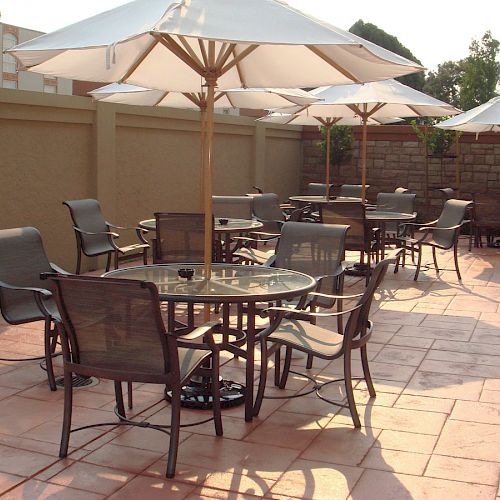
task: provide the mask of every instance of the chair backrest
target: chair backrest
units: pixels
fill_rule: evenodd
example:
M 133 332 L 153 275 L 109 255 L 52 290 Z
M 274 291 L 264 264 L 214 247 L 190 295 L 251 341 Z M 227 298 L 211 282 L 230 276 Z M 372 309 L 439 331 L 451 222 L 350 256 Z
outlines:
M 351 338 L 346 339 L 348 342 L 359 334 L 361 338 L 367 333 L 369 314 L 374 295 L 379 288 L 387 272 L 389 264 L 394 263 L 398 256 L 402 253 L 402 249 L 398 249 L 386 258 L 378 263 L 373 270 L 368 283 L 363 294 L 357 304 L 361 306 L 358 314 L 351 315 L 346 325 L 345 331 L 345 335 Z
M 204 262 L 205 215 L 198 213 L 169 213 L 159 212 L 154 214 L 156 221 L 156 238 L 153 242 L 153 262 L 158 264 L 163 263 L 199 263 Z
M 109 232 L 109 228 L 103 215 L 98 201 L 94 199 L 83 199 L 79 200 L 67 200 L 62 203 L 69 208 L 74 227 L 86 232 L 99 233 Z M 83 252 L 87 255 L 93 255 L 112 250 L 111 239 L 109 235 L 102 234 L 88 235 L 75 231 L 76 238 L 81 245 Z
M 318 196 L 325 196 L 326 192 L 326 187 L 327 187 L 325 183 L 308 183 L 307 188 L 307 195 Z M 329 197 L 332 193 L 331 192 L 333 188 L 333 184 L 329 184 L 328 193 Z
M 344 225 L 332 225 L 302 222 L 287 222 L 283 224 L 280 240 L 276 252 L 275 267 L 288 269 L 300 272 L 316 277 L 333 274 L 337 270 L 345 255 L 344 249 L 346 233 L 350 226 Z
M 248 196 L 212 196 L 213 212 L 215 218 L 233 218 L 251 220 L 253 216 L 253 207 L 254 197 Z
M 394 192 L 397 193 L 406 194 L 404 193 L 409 193 L 409 189 L 402 187 L 397 187 Z
M 279 205 L 279 199 L 277 194 L 273 193 L 264 193 L 259 196 L 255 196 L 253 199 L 253 213 L 258 220 L 263 223 L 263 227 L 261 231 L 273 233 L 279 233 L 281 229 L 281 222 L 285 220 L 284 214 Z
M 144 377 L 144 381 L 153 381 L 155 376 L 161 379 L 170 373 L 176 376 L 179 372 L 178 359 L 173 337 L 165 333 L 165 329 L 160 312 L 160 304 L 157 290 L 154 284 L 135 280 L 129 280 L 83 276 L 56 276 L 49 278 L 55 286 L 55 298 L 64 327 L 61 332 L 64 361 L 79 364 L 84 375 L 91 374 L 117 380 L 135 379 Z
M 360 201 L 339 201 L 335 200 L 330 203 L 321 205 L 321 219 L 324 224 L 337 224 L 350 226 L 345 242 L 345 250 L 363 251 L 370 247 L 371 239 L 369 232 L 370 230 L 366 221 L 365 210 L 365 205 Z
M 346 197 L 361 198 L 362 192 L 362 185 L 356 185 L 344 184 L 340 186 L 340 190 L 339 195 L 341 197 Z M 365 185 L 365 189 L 367 190 L 370 186 L 371 185 Z
M 466 211 L 472 202 L 464 200 L 450 199 L 445 202 L 443 209 L 438 220 L 435 225 L 436 228 L 444 228 L 451 227 L 462 224 L 465 218 Z M 433 239 L 436 243 L 444 248 L 451 248 L 455 243 L 459 235 L 460 227 L 459 227 L 452 231 L 448 230 L 433 230 L 432 235 Z
M 47 290 L 47 282 L 40 280 L 40 273 L 53 272 L 44 250 L 40 233 L 35 227 L 23 227 L 18 228 L 0 230 L 0 281 L 13 286 L 42 288 Z M 10 290 L 0 287 L 0 306 L 2 314 L 7 322 L 17 324 L 37 320 L 44 317 L 38 306 L 33 292 Z
M 449 200 L 454 198 L 455 194 L 455 190 L 452 188 L 441 188 L 439 189 L 438 189 L 444 197 L 445 200 Z
M 407 193 L 377 193 L 376 209 L 382 211 L 405 213 L 412 214 L 414 211 L 416 194 Z

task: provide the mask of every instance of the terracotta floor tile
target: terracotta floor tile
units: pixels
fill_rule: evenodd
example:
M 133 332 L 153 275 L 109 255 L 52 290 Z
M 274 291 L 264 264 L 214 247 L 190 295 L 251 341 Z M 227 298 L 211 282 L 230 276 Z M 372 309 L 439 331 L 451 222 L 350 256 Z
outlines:
M 135 500 L 139 498 L 146 498 L 151 500 L 158 499 L 170 499 L 174 500 L 186 498 L 189 493 L 193 490 L 193 486 L 173 480 L 163 479 L 143 476 L 138 476 L 127 483 L 125 486 L 109 497 L 113 499 L 131 499 Z
M 457 399 L 477 401 L 481 393 L 483 382 L 482 378 L 461 375 L 440 373 L 422 371 L 418 371 L 413 377 L 404 391 L 404 395 L 417 395 L 428 396 L 438 398 Z
M 500 427 L 489 424 L 466 422 L 455 420 L 449 420 L 445 425 L 437 444 L 434 452 L 437 454 L 450 456 L 460 458 L 466 458 L 489 461 L 493 462 L 498 461 L 498 444 L 500 441 Z
M 411 432 L 403 432 L 395 430 L 383 430 L 379 435 L 377 440 L 374 444 L 374 448 L 382 448 L 384 449 L 427 454 L 431 454 L 438 439 L 438 436 L 425 434 L 419 434 Z
M 481 394 L 480 400 L 481 402 L 490 403 L 494 403 L 498 405 L 500 405 L 500 391 L 495 391 L 483 390 Z
M 327 464 L 323 462 L 318 462 L 307 460 L 296 460 L 291 466 L 276 483 L 271 490 L 271 494 L 273 498 L 281 496 L 285 498 L 291 497 L 304 499 L 330 500 L 345 499 L 362 473 L 364 469 L 342 465 Z
M 240 493 L 246 495 L 254 495 L 260 497 L 266 494 L 274 483 L 274 480 L 267 479 L 259 477 L 250 477 L 243 475 L 238 475 L 227 472 L 216 472 L 208 476 L 203 483 L 203 489 L 206 490 L 208 488 L 218 489 L 224 491 L 228 494 L 232 492 Z
M 423 371 L 439 373 L 443 373 L 489 378 L 495 378 L 500 377 L 500 366 L 484 365 L 480 365 L 472 363 L 455 362 L 427 360 L 424 360 L 420 366 L 419 369 Z
M 194 490 L 191 494 L 186 497 L 186 500 L 206 500 L 210 499 L 233 500 L 255 500 L 262 497 L 257 496 L 249 494 L 243 494 L 232 492 L 228 492 L 224 490 L 220 490 L 204 487 L 199 487 Z
M 399 396 L 394 405 L 395 407 L 427 411 L 433 411 L 450 414 L 455 402 L 456 401 L 450 399 L 427 397 L 419 395 L 417 396 L 407 394 Z
M 25 478 L 23 477 L 11 474 L 0 472 L 0 495 L 25 480 Z
M 244 440 L 248 442 L 259 443 L 301 450 L 305 449 L 308 445 L 330 421 L 330 417 L 322 417 L 278 411 L 269 417 L 249 434 Z
M 450 416 L 450 419 L 498 425 L 500 426 L 500 404 L 465 401 L 457 401 Z
M 500 391 L 500 378 L 491 378 L 493 379 L 489 379 L 485 380 L 484 385 L 484 389 L 487 390 L 496 391 Z
M 182 443 L 179 450 L 178 462 L 194 466 L 198 466 L 217 472 L 231 472 L 238 475 L 245 475 L 270 479 L 277 479 L 289 466 L 297 456 L 299 452 L 295 450 L 262 444 L 244 442 L 221 438 L 198 435 L 193 435 Z
M 0 387 L 0 400 L 2 400 L 7 398 L 10 396 L 19 392 L 19 389 L 6 387 Z
M 426 360 L 430 360 L 445 361 L 455 363 L 460 363 L 495 366 L 500 366 L 500 355 L 481 354 L 466 352 L 455 352 L 432 348 L 428 352 L 426 356 Z
M 480 343 L 497 345 L 500 344 L 500 339 L 499 328 L 496 327 L 492 328 L 476 328 L 473 334 L 470 339 L 471 342 L 476 342 Z
M 418 475 L 422 475 L 429 459 L 430 455 L 419 453 L 412 453 L 404 451 L 378 448 L 374 446 L 368 453 L 360 465 L 360 467 L 370 469 L 384 470 L 399 473 Z
M 133 474 L 114 469 L 81 462 L 77 462 L 62 471 L 51 478 L 48 482 L 64 486 L 79 489 L 99 494 L 108 495 L 119 489 L 127 482 L 133 478 Z
M 395 499 L 402 500 L 427 499 L 438 500 L 464 498 L 472 500 L 490 500 L 494 498 L 493 488 L 480 485 L 469 485 L 465 483 L 413 476 L 380 471 L 367 470 L 362 476 L 352 492 L 352 499 L 358 499 L 382 500 Z
M 392 346 L 411 347 L 423 349 L 429 348 L 434 343 L 433 339 L 406 336 L 395 334 L 388 343 L 388 345 Z
M 410 325 L 402 328 L 397 334 L 399 336 L 405 336 L 432 339 L 439 339 L 463 341 L 468 341 L 471 337 L 473 331 L 463 331 L 441 326 L 434 325 L 428 326 L 416 326 Z
M 30 480 L 20 485 L 3 496 L 3 500 L 38 499 L 63 500 L 93 500 L 104 499 L 103 495 L 88 492 L 70 488 L 35 480 Z
M 415 326 L 421 324 L 425 318 L 427 314 L 420 313 L 416 313 L 408 314 L 403 312 L 391 311 L 384 310 L 373 314 L 371 319 L 378 323 L 383 323 L 401 325 L 407 326 L 411 325 Z
M 426 476 L 465 482 L 496 486 L 500 475 L 500 465 L 496 463 L 444 456 L 435 454 L 431 457 L 424 476 Z
M 175 481 L 196 484 L 203 484 L 210 475 L 214 474 L 213 468 L 209 469 L 205 469 L 199 465 L 193 465 L 184 464 L 178 461 L 176 468 Z M 162 458 L 154 463 L 145 470 L 142 474 L 143 475 L 165 478 L 167 462 L 167 457 L 163 456 Z
M 160 458 L 161 454 L 157 452 L 132 448 L 110 444 L 105 445 L 84 457 L 84 461 L 89 463 L 136 473 L 141 472 Z
M 491 345 L 482 343 L 470 342 L 464 342 L 440 340 L 436 340 L 432 346 L 432 350 L 442 351 L 461 352 L 471 354 L 481 354 L 495 356 L 500 356 L 500 345 Z M 500 329 L 499 334 L 500 336 Z
M 426 351 L 415 349 L 408 349 L 397 347 L 385 346 L 375 358 L 375 362 L 390 363 L 412 366 L 418 366 L 425 356 L 426 355 Z
M 380 429 L 366 428 L 356 429 L 351 425 L 336 424 L 334 419 L 317 437 L 302 454 L 301 458 L 308 460 L 326 462 L 332 464 L 336 464 L 358 466 L 371 448 L 380 433 Z
M 54 457 L 43 454 L 0 445 L 0 471 L 11 474 L 15 474 L 27 477 L 35 474 L 58 460 Z

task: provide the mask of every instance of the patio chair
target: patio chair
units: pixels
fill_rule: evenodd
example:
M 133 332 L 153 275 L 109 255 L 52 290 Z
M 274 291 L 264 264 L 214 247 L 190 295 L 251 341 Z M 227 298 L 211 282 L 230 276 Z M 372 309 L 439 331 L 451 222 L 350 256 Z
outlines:
M 52 359 L 56 355 L 57 333 L 52 321 L 58 317 L 57 308 L 45 283 L 41 282 L 40 273 L 66 273 L 54 264 L 48 261 L 39 231 L 32 227 L 17 228 L 0 230 L 0 307 L 3 318 L 10 324 L 15 325 L 44 321 L 44 356 L 32 358 L 2 358 L 1 361 L 9 361 L 13 362 L 35 360 L 45 360 L 48 381 L 51 390 L 56 391 L 56 383 L 53 370 Z
M 436 190 L 439 191 L 443 197 L 445 201 L 456 198 L 455 197 L 455 190 L 452 188 L 440 188 Z
M 274 193 L 264 193 L 253 198 L 253 214 L 257 220 L 264 224 L 260 231 L 265 233 L 276 234 L 280 234 L 282 225 L 287 219 L 287 217 L 281 209 L 280 206 L 278 195 Z
M 458 240 L 461 226 L 468 221 L 464 219 L 471 204 L 470 201 L 450 199 L 446 201 L 439 218 L 426 224 L 406 223 L 404 225 L 419 232 L 414 237 L 399 237 L 399 244 L 404 250 L 417 251 L 418 257 L 414 279 L 416 281 L 420 272 L 423 247 L 432 247 L 433 262 L 436 272 L 440 270 L 445 270 L 438 267 L 436 249 L 448 250 L 453 249 L 455 270 L 460 281 L 461 279 L 458 260 Z M 398 263 L 395 268 L 394 273 L 398 272 Z M 402 264 L 405 265 L 404 258 Z
M 471 239 L 473 236 L 475 247 L 483 247 L 482 236 L 486 236 L 486 242 L 487 246 L 495 246 L 494 239 L 495 235 L 500 234 L 500 216 L 499 212 L 500 202 L 500 194 L 489 193 L 483 194 L 473 194 L 473 201 L 471 229 Z
M 326 184 L 324 183 L 314 183 L 312 182 L 307 184 L 307 190 L 306 194 L 308 195 L 315 196 L 325 196 L 326 190 Z M 334 184 L 329 184 L 328 192 L 328 196 L 332 196 L 332 191 L 334 187 Z
M 159 430 L 170 435 L 166 477 L 172 478 L 175 474 L 180 427 L 180 406 L 181 389 L 195 372 L 211 359 L 211 368 L 203 370 L 214 380 L 219 380 L 219 350 L 213 338 L 217 323 L 208 323 L 179 338 L 166 330 L 161 316 L 158 292 L 155 284 L 141 281 L 82 276 L 52 276 L 51 280 L 55 288 L 55 297 L 61 316 L 60 330 L 64 365 L 64 414 L 59 457 L 67 457 L 70 433 L 96 425 L 101 426 L 108 423 L 94 424 L 72 429 L 72 374 L 76 373 L 114 381 L 116 404 L 115 412 L 120 422 L 110 422 L 109 425 L 135 425 Z M 161 384 L 171 393 L 171 425 L 162 425 L 128 419 L 125 412 L 121 382 Z M 213 408 L 213 417 L 198 423 L 214 420 L 216 434 L 220 436 L 223 432 L 221 418 L 219 385 L 215 382 L 212 386 Z
M 409 193 L 409 189 L 402 187 L 397 187 L 394 192 L 396 193 L 405 194 Z
M 142 252 L 144 264 L 147 264 L 147 254 L 149 245 L 144 236 L 147 230 L 137 227 L 127 227 L 117 226 L 105 220 L 98 201 L 94 199 L 65 200 L 62 204 L 68 207 L 73 223 L 77 246 L 77 257 L 76 274 L 80 274 L 82 254 L 91 257 L 102 255 L 107 255 L 106 273 L 110 269 L 112 256 L 114 256 L 114 269 L 118 268 L 120 260 Z M 110 229 L 126 230 L 131 229 L 136 231 L 139 242 L 124 246 L 118 246 L 115 240 L 120 236 Z
M 181 263 L 200 263 L 204 261 L 205 215 L 200 213 L 188 213 L 158 212 L 154 214 L 156 219 L 156 238 L 152 240 L 153 252 L 153 264 Z
M 362 185 L 356 185 L 344 184 L 340 186 L 339 198 L 340 197 L 361 198 L 362 190 Z M 365 189 L 367 190 L 371 186 L 369 185 L 365 185 Z
M 352 201 L 336 200 L 321 206 L 321 221 L 325 224 L 332 224 L 349 225 L 350 228 L 345 241 L 345 251 L 360 251 L 360 259 L 367 283 L 371 272 L 372 259 L 374 255 L 377 262 L 380 248 L 379 228 L 373 228 L 366 218 L 366 212 L 365 205 L 360 201 Z M 363 265 L 365 257 L 367 261 L 366 266 Z
M 378 193 L 376 201 L 376 210 L 378 211 L 404 213 L 407 214 L 413 214 L 416 218 L 415 205 L 416 194 L 397 192 L 393 193 Z M 391 243 L 395 243 L 395 240 L 398 233 L 398 228 L 399 224 L 396 222 L 388 222 L 385 224 L 386 236 L 386 242 Z
M 388 265 L 398 259 L 401 250 L 397 250 L 391 256 L 377 264 L 363 294 L 343 296 L 333 295 L 331 300 L 359 299 L 356 305 L 342 312 L 318 313 L 299 310 L 295 311 L 282 307 L 272 307 L 267 310 L 271 315 L 271 325 L 260 333 L 261 357 L 261 366 L 256 408 L 260 409 L 264 397 L 271 399 L 283 399 L 290 396 L 264 396 L 267 377 L 267 359 L 274 352 L 278 352 L 283 345 L 286 349 L 283 369 L 280 376 L 276 377 L 280 370 L 278 356 L 275 366 L 275 384 L 281 389 L 285 389 L 289 373 L 297 373 L 291 370 L 292 351 L 295 349 L 312 356 L 327 360 L 343 359 L 343 378 L 320 383 L 308 375 L 304 375 L 313 383 L 312 389 L 293 395 L 291 397 L 303 396 L 314 392 L 322 399 L 334 405 L 349 408 L 354 426 L 358 429 L 361 425 L 355 401 L 352 380 L 357 377 L 352 377 L 351 362 L 351 350 L 360 349 L 364 378 L 371 398 L 376 396 L 370 373 L 367 352 L 367 344 L 372 334 L 372 324 L 369 320 L 369 313 L 374 294 L 379 287 L 387 271 Z M 349 314 L 349 318 L 343 334 L 315 325 L 313 320 L 318 317 L 332 317 Z M 322 388 L 332 383 L 344 381 L 347 400 L 347 405 L 327 398 L 321 392 Z M 309 295 L 315 296 L 315 291 Z M 320 298 L 326 298 L 321 293 Z M 270 349 L 267 343 L 272 343 Z
M 213 214 L 215 218 L 232 218 L 250 220 L 253 218 L 253 203 L 254 197 L 248 196 L 212 196 L 213 210 Z

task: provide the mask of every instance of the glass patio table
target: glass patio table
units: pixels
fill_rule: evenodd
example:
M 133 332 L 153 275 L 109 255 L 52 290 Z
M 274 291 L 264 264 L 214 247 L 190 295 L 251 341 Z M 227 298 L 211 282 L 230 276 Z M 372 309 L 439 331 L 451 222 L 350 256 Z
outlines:
M 108 272 L 103 275 L 107 277 L 133 279 L 153 282 L 157 287 L 161 301 L 168 301 L 168 331 L 175 331 L 175 307 L 177 303 L 185 303 L 222 304 L 222 337 L 221 348 L 229 351 L 236 355 L 246 359 L 246 377 L 244 393 L 245 405 L 245 421 L 251 421 L 254 415 L 254 392 L 253 388 L 255 368 L 254 352 L 256 336 L 255 319 L 257 302 L 275 302 L 305 295 L 316 287 L 316 280 L 312 277 L 302 273 L 284 269 L 233 264 L 213 264 L 211 280 L 205 279 L 204 264 L 165 264 L 124 268 Z M 246 349 L 241 348 L 229 339 L 231 329 L 229 325 L 231 304 L 246 305 Z M 195 273 L 191 279 L 180 278 L 178 271 L 184 268 L 192 269 Z
M 232 218 L 215 218 L 214 231 L 224 242 L 225 254 L 225 262 L 232 262 L 232 256 L 230 248 L 231 233 L 247 233 L 261 229 L 264 224 L 256 220 L 251 220 Z M 154 231 L 156 230 L 156 219 L 148 219 L 139 222 L 139 227 L 149 230 Z

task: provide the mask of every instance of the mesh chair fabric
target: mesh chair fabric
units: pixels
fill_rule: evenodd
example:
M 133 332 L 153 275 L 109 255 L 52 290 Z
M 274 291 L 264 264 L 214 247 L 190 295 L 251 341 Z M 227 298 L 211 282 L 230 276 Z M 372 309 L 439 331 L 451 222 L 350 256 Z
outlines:
M 436 229 L 432 231 L 432 240 L 439 246 L 446 249 L 450 248 L 454 245 L 455 241 L 459 234 L 460 228 L 453 230 L 439 230 L 439 228 L 443 228 L 455 226 L 462 223 L 465 217 L 466 211 L 470 204 L 470 201 L 452 199 L 446 201 L 440 216 L 435 225 Z
M 416 195 L 408 193 L 378 193 L 377 196 L 376 209 L 382 211 L 405 213 L 410 214 L 414 213 L 415 207 L 415 201 Z M 397 233 L 398 222 L 386 222 L 386 232 Z
M 253 208 L 254 214 L 263 224 L 261 231 L 271 233 L 280 233 L 281 229 L 281 223 L 278 221 L 284 221 L 285 219 L 283 212 L 280 207 L 278 195 L 274 193 L 264 193 L 261 195 L 253 198 Z
M 346 197 L 361 198 L 362 192 L 362 185 L 357 185 L 343 184 L 342 186 L 341 184 L 339 196 L 342 197 Z M 365 188 L 367 189 L 371 186 L 365 184 Z
M 247 220 L 251 220 L 253 216 L 253 197 L 245 196 L 212 196 L 213 212 L 215 218 L 234 218 Z
M 307 187 L 307 195 L 316 196 L 325 196 L 326 190 L 326 184 L 324 183 L 309 183 Z M 330 184 L 328 190 L 330 196 L 333 188 L 333 184 Z

